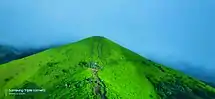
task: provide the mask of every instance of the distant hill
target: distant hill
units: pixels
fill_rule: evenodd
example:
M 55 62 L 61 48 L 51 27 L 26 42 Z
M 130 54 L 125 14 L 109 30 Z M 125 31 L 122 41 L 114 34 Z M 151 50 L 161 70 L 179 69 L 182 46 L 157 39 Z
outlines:
M 22 58 L 33 54 L 37 53 L 46 49 L 47 48 L 35 49 L 19 49 L 11 46 L 5 45 L 0 45 L 0 64 L 6 63 L 10 61 Z
M 212 86 L 215 86 L 215 69 L 209 69 L 203 68 L 206 66 L 203 66 L 195 65 L 185 61 L 175 61 L 173 62 L 166 60 L 167 61 L 163 60 L 158 59 L 160 58 L 150 57 L 151 60 L 152 58 L 152 60 L 157 62 L 168 66 L 169 67 L 171 67 L 184 73 L 193 77 L 201 80 Z
M 174 66 L 178 67 L 182 67 L 184 69 L 177 69 L 187 74 L 192 76 L 193 77 L 197 78 L 206 82 L 208 82 L 206 83 L 214 86 L 215 84 L 215 74 L 214 69 L 205 69 L 204 66 L 197 66 L 186 63 L 182 64 L 175 64 Z
M 0 66 L 0 92 L 5 92 L 0 94 L 0 99 L 75 99 L 215 99 L 215 88 L 212 87 L 199 80 L 186 75 L 183 73 L 154 62 L 143 57 L 111 41 L 103 37 L 95 36 L 74 43 L 51 49 L 17 60 L 1 65 Z M 22 92 L 26 95 L 12 95 L 13 91 L 9 90 L 13 88 L 18 89 L 41 89 L 40 92 Z
M 213 83 L 204 82 L 207 84 L 215 88 L 215 84 Z
M 215 88 L 215 84 L 214 83 L 212 84 L 208 84 Z

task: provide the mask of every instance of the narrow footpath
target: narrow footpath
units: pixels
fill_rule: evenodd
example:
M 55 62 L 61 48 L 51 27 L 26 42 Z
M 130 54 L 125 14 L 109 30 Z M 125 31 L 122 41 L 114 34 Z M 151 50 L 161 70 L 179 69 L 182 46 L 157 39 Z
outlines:
M 101 80 L 98 76 L 98 70 L 96 69 L 92 69 L 93 74 L 93 78 L 95 78 L 95 83 L 94 90 L 95 94 L 100 96 L 101 98 L 102 99 L 107 99 L 106 94 L 106 90 L 105 89 L 106 87 L 103 81 L 101 81 Z

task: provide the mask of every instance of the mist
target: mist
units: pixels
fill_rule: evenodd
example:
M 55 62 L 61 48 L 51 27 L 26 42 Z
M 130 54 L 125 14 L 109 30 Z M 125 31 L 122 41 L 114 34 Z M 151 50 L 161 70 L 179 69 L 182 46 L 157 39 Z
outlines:
M 55 0 L 20 0 L 18 1 L 0 1 L 0 44 L 9 45 L 19 48 L 38 48 L 48 46 L 60 45 L 74 42 L 90 36 L 103 36 L 108 38 L 127 48 L 128 48 L 141 55 L 179 69 L 186 68 L 186 65 L 173 65 L 176 63 L 186 62 L 193 65 L 190 67 L 200 68 L 206 71 L 215 71 L 214 63 L 215 64 L 215 18 L 215 0 L 177 0 L 173 1 L 169 0 L 122 0 L 110 0 L 106 1 L 92 0 L 80 0 L 76 1 L 64 0 L 59 1 Z

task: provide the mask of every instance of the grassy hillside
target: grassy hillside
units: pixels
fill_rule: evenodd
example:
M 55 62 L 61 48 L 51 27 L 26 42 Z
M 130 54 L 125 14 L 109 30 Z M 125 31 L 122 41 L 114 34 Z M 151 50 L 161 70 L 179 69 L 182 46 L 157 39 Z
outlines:
M 198 80 L 185 75 L 182 73 L 153 62 L 145 58 L 138 55 L 127 49 L 122 47 L 107 39 L 102 37 L 95 36 L 95 37 L 88 38 L 77 42 L 60 47 L 47 50 L 37 54 L 18 60 L 16 60 L 6 64 L 0 65 L 0 98 L 7 99 L 57 99 L 129 99 L 215 99 L 215 89 Z M 22 89 L 30 88 L 45 89 L 45 92 L 29 92 L 24 95 L 9 95 L 9 89 L 13 89 L 11 88 Z

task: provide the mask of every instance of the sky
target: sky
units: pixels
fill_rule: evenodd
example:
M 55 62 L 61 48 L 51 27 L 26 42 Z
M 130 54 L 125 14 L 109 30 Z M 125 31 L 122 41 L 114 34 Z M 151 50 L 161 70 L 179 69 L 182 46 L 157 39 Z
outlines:
M 0 0 L 0 44 L 7 44 L 19 47 L 39 47 L 43 46 L 73 42 L 91 36 L 104 36 L 116 42 L 121 45 L 134 51 L 143 56 L 157 60 L 162 62 L 171 64 L 177 62 L 187 63 L 192 65 L 190 66 L 205 68 L 211 70 L 215 70 L 215 0 Z M 180 66 L 176 68 L 184 68 Z

